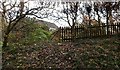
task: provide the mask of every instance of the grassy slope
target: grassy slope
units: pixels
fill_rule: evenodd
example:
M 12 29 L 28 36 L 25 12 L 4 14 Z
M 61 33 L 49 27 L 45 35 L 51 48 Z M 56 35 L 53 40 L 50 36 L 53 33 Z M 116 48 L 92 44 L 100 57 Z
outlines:
M 38 43 L 33 45 L 25 46 L 20 46 L 11 50 L 9 47 L 6 52 L 5 50 L 3 53 L 3 67 L 8 67 L 23 68 L 34 67 L 45 68 L 43 67 L 50 68 L 54 68 L 59 67 L 64 68 L 62 67 L 71 68 L 75 68 L 79 67 L 86 68 L 107 68 L 120 68 L 120 38 L 116 37 L 112 37 L 112 38 L 92 39 L 89 39 L 79 40 L 75 43 L 68 43 L 60 45 L 47 43 Z

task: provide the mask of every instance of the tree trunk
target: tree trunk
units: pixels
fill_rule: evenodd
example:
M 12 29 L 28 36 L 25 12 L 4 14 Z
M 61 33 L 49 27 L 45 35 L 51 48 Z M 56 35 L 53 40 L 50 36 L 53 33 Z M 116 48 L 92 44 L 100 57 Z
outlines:
M 100 27 L 100 16 L 97 10 L 98 19 L 98 23 Z
M 107 30 L 107 36 L 109 36 L 109 23 L 108 22 L 109 18 L 108 11 L 107 12 L 106 20 Z
M 9 46 L 7 45 L 8 43 L 8 35 L 5 35 L 3 42 L 3 48 Z
M 91 20 L 90 14 L 88 14 L 89 16 L 89 26 L 91 25 L 91 21 L 90 18 Z
M 8 47 L 8 40 L 9 34 L 11 30 L 8 30 L 8 28 L 4 35 L 3 42 L 3 46 L 1 47 L 5 48 L 3 47 Z
M 75 31 L 74 27 L 71 27 L 71 32 L 72 38 L 71 36 L 73 42 L 75 39 Z

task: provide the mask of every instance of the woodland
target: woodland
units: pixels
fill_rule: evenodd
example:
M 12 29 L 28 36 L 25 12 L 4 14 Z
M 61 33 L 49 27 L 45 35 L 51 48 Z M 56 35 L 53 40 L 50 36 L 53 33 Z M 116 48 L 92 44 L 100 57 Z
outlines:
M 102 2 L 98 1 L 98 2 L 89 1 L 83 2 L 84 1 L 78 2 L 42 2 L 38 0 L 30 1 L 32 0 L 0 0 L 0 51 L 1 55 L 0 58 L 2 58 L 1 62 L 0 63 L 2 65 L 2 69 L 5 70 L 9 69 L 7 70 L 28 69 L 51 69 L 62 68 L 64 69 L 69 68 L 73 69 L 86 68 L 95 68 L 100 69 L 105 68 L 112 69 L 120 69 L 120 1 L 106 2 Z M 65 27 L 58 26 L 54 24 L 57 23 L 61 23 L 62 20 L 65 24 L 69 25 Z M 42 19 L 45 19 L 54 20 L 55 23 L 51 23 Z M 30 6 L 31 4 L 32 2 L 35 6 Z

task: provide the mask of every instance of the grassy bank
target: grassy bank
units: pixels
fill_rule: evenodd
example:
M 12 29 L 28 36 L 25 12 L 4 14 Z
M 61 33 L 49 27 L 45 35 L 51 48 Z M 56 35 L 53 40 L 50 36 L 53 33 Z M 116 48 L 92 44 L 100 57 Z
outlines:
M 36 43 L 32 45 L 24 46 L 19 46 L 13 49 L 9 48 L 8 49 L 3 51 L 3 68 L 30 68 L 28 67 L 33 68 L 118 68 L 119 70 L 120 66 L 120 38 L 118 37 L 114 37 L 110 38 L 101 38 L 91 39 L 77 40 L 79 41 L 72 43 L 58 44 L 43 42 L 45 43 Z

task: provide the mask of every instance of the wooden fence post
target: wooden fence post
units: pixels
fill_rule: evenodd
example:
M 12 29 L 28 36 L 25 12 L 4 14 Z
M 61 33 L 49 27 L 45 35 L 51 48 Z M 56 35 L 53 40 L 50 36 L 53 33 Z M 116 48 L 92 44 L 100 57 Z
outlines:
M 92 27 L 94 26 L 88 26 L 87 29 L 83 26 L 75 26 L 74 28 L 60 27 L 60 32 L 61 38 L 59 38 L 63 41 L 61 42 L 66 41 L 73 41 L 74 39 L 81 38 L 85 38 L 90 37 L 88 38 L 97 37 L 107 36 L 108 37 L 112 35 L 116 34 L 120 32 L 120 23 L 115 23 L 117 24 L 109 25 L 109 30 L 110 28 L 109 33 L 109 35 L 107 34 L 108 32 L 106 31 L 106 27 L 108 27 L 104 24 L 101 24 L 103 25 Z

